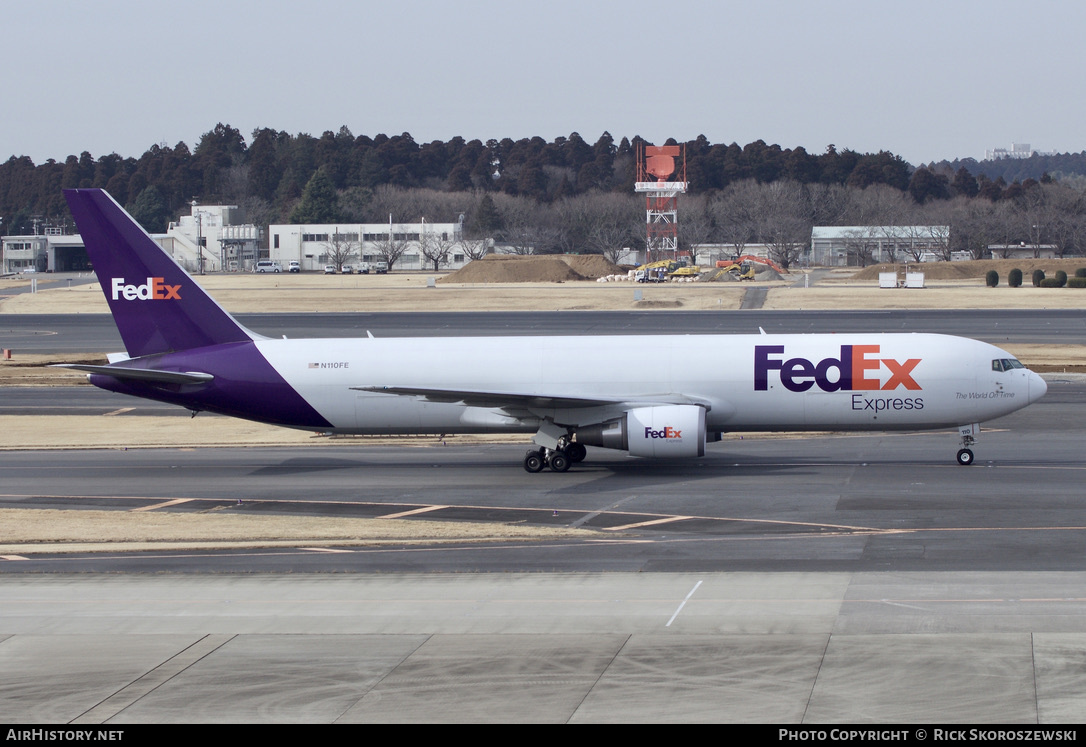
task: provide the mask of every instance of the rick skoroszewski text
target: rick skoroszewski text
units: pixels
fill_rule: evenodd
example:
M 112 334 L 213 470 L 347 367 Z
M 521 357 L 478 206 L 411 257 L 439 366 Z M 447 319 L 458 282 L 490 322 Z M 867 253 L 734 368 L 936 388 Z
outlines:
M 889 741 L 1011 741 L 1019 742 L 1028 741 L 1046 742 L 1057 741 L 1077 741 L 1077 729 L 954 729 L 926 728 L 889 730 L 885 729 L 839 729 L 825 730 L 780 728 L 778 732 L 778 741 L 858 741 L 862 742 Z

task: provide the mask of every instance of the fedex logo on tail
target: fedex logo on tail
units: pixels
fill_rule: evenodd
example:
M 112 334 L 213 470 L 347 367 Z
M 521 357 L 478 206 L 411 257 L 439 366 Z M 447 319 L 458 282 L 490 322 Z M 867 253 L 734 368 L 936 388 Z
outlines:
M 804 392 L 816 385 L 824 392 L 892 390 L 902 387 L 908 390 L 922 390 L 911 373 L 922 359 L 910 359 L 900 362 L 892 358 L 879 358 L 880 345 L 870 345 L 841 345 L 839 358 L 829 357 L 817 362 L 799 357 L 784 359 L 784 345 L 755 345 L 755 365 L 754 369 L 755 391 L 767 391 L 770 372 L 776 371 L 784 388 L 794 392 Z M 883 369 L 890 374 L 884 381 L 879 377 Z
M 145 284 L 140 285 L 126 284 L 125 278 L 112 278 L 112 300 L 118 300 L 122 297 L 126 300 L 167 300 L 172 299 L 181 300 L 180 289 L 182 285 L 167 285 L 162 277 L 148 277 Z

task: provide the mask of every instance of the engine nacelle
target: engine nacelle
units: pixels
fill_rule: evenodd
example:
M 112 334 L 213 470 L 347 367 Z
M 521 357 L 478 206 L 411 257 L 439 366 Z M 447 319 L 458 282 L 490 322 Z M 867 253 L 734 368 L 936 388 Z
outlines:
M 697 405 L 659 405 L 631 409 L 621 418 L 601 424 L 577 429 L 576 439 L 580 444 L 627 450 L 632 456 L 645 457 L 704 457 L 706 438 L 705 408 Z

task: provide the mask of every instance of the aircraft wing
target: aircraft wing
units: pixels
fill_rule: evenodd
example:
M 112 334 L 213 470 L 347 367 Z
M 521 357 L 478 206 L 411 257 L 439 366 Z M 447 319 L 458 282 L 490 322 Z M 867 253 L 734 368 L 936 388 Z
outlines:
M 58 367 L 88 372 L 94 374 L 106 375 L 118 379 L 161 383 L 184 384 L 197 384 L 210 382 L 215 378 L 210 374 L 199 372 L 176 372 L 133 368 L 109 365 L 71 364 L 54 364 L 49 367 Z
M 475 407 L 513 409 L 573 409 L 633 404 L 699 404 L 708 407 L 707 403 L 677 394 L 629 397 L 581 397 L 541 393 L 531 394 L 502 391 L 462 390 L 422 387 L 384 386 L 364 386 L 351 389 L 362 391 L 420 397 L 432 402 L 457 403 Z

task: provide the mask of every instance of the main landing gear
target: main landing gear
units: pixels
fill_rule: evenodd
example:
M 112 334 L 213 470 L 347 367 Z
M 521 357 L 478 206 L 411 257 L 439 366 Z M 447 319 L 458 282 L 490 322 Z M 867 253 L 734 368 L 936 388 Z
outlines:
M 523 463 L 524 469 L 530 473 L 538 473 L 546 466 L 555 472 L 566 472 L 572 464 L 583 461 L 587 455 L 587 451 L 584 445 L 563 440 L 557 449 L 550 449 L 543 447 L 528 450 L 525 455 Z

